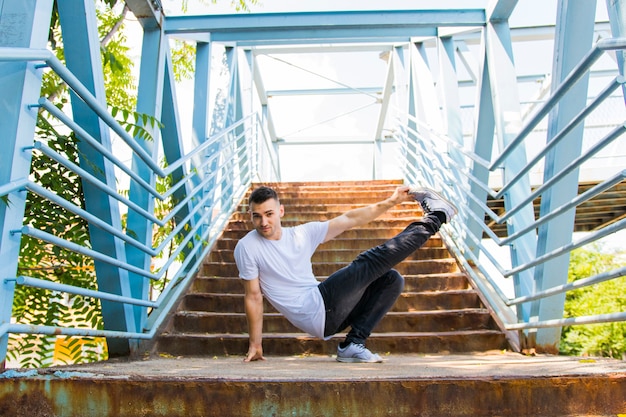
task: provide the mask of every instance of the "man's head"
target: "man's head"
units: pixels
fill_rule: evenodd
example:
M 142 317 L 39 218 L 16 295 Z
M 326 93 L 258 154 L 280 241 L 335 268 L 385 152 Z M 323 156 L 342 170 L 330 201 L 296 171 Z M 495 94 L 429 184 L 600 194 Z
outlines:
M 249 208 L 252 223 L 256 231 L 264 238 L 272 240 L 279 240 L 282 234 L 281 223 L 281 218 L 284 214 L 284 208 L 280 203 L 276 191 L 266 186 L 262 186 L 254 189 L 249 198 Z

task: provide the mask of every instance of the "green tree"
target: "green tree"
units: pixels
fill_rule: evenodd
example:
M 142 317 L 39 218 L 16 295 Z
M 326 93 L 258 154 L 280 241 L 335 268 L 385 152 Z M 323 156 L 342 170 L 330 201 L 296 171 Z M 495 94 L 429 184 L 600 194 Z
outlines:
M 621 359 L 626 352 L 626 323 L 622 322 L 577 326 L 570 326 L 563 329 L 560 346 L 560 350 L 563 354 L 579 356 L 583 355 L 604 356 Z M 613 280 L 568 292 L 566 297 L 564 317 L 575 317 L 626 311 L 626 277 L 622 277 Z M 591 249 L 582 248 L 572 252 L 570 260 L 569 277 L 570 282 L 602 273 L 625 265 L 624 253 L 603 253 L 596 247 Z

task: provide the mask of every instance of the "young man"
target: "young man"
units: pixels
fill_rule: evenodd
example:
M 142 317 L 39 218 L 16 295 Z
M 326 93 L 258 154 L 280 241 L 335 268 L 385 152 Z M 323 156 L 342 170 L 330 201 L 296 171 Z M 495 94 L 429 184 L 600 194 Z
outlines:
M 392 268 L 420 247 L 447 222 L 457 213 L 456 208 L 433 190 L 404 186 L 398 187 L 388 199 L 367 206 L 354 209 L 328 221 L 307 223 L 292 227 L 281 227 L 284 209 L 276 192 L 271 188 L 262 186 L 254 190 L 249 197 L 249 209 L 254 229 L 238 242 L 234 252 L 240 278 L 244 280 L 245 294 L 244 301 L 249 330 L 249 348 L 244 361 L 265 360 L 262 348 L 263 296 L 295 326 L 315 337 L 327 339 L 350 326 L 346 339 L 338 347 L 337 360 L 341 362 L 382 362 L 381 357 L 365 348 L 365 342 L 375 326 L 390 309 L 403 289 L 404 278 Z M 403 231 L 383 244 L 362 253 L 349 265 L 334 273 L 320 284 L 313 275 L 311 257 L 319 244 L 329 241 L 348 229 L 363 225 L 375 219 L 397 204 L 414 200 L 422 205 L 426 215 L 412 223 Z

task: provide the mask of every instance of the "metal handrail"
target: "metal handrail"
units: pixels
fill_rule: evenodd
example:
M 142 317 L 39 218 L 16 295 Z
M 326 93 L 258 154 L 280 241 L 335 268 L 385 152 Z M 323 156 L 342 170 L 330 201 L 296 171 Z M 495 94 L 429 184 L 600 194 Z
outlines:
M 164 177 L 189 164 L 193 158 L 218 145 L 223 149 L 231 149 L 229 156 L 220 163 L 221 153 L 217 152 L 207 156 L 195 170 L 188 170 L 179 181 L 162 193 L 131 169 L 111 151 L 102 145 L 80 126 L 44 98 L 30 107 L 42 107 L 100 153 L 157 200 L 166 200 L 182 187 L 193 182 L 194 178 L 201 177 L 191 190 L 161 219 L 126 197 L 42 142 L 36 141 L 32 147 L 65 167 L 158 227 L 166 225 L 183 207 L 191 207 L 184 218 L 180 219 L 161 244 L 154 247 L 141 243 L 129 235 L 84 209 L 26 178 L 0 186 L 0 197 L 22 191 L 33 192 L 120 239 L 152 257 L 157 256 L 178 234 L 186 234 L 158 272 L 154 273 L 27 225 L 10 233 L 27 235 L 128 271 L 154 281 L 161 280 L 181 253 L 195 239 L 203 244 L 193 246 L 182 262 L 178 262 L 177 271 L 155 301 L 98 291 L 26 276 L 4 279 L 19 284 L 153 309 L 144 329 L 136 332 L 8 323 L 0 327 L 0 336 L 11 333 L 103 337 L 111 338 L 152 339 L 165 319 L 177 296 L 198 269 L 224 225 L 256 175 L 252 169 L 255 164 L 250 158 L 260 158 L 256 146 L 272 164 L 272 179 L 279 178 L 274 151 L 270 145 L 259 115 L 254 113 L 240 119 L 214 135 L 176 161 L 170 161 L 166 168 L 159 167 L 148 153 L 122 128 L 96 99 L 50 51 L 15 48 L 0 48 L 0 60 L 31 61 L 43 61 L 59 75 L 100 117 L 157 176 Z M 219 203 L 222 214 L 213 218 L 212 210 L 206 210 L 213 197 L 212 191 L 206 192 L 206 186 L 213 182 L 231 195 L 224 195 Z M 219 168 L 203 176 L 205 168 L 217 164 Z M 233 158 L 242 163 L 233 165 Z
M 579 239 L 552 250 L 525 263 L 504 268 L 496 257 L 469 228 L 470 221 L 499 246 L 515 245 L 520 237 L 535 232 L 535 239 L 543 238 L 537 232 L 540 228 L 618 184 L 626 178 L 625 170 L 612 175 L 569 201 L 534 219 L 505 238 L 499 238 L 484 221 L 485 214 L 498 225 L 508 221 L 519 211 L 547 191 L 557 186 L 560 180 L 611 144 L 626 131 L 626 123 L 617 126 L 582 152 L 552 177 L 527 195 L 515 207 L 508 207 L 505 213 L 496 213 L 470 191 L 470 185 L 476 185 L 494 199 L 500 198 L 538 163 L 570 132 L 581 123 L 624 82 L 623 76 L 616 77 L 558 132 L 552 140 L 536 152 L 535 156 L 499 189 L 495 190 L 475 177 L 469 170 L 475 164 L 492 171 L 497 170 L 511 156 L 514 149 L 524 144 L 526 138 L 538 124 L 563 98 L 565 94 L 589 69 L 594 62 L 607 50 L 626 49 L 626 38 L 604 40 L 597 43 L 527 122 L 510 144 L 490 163 L 445 135 L 435 131 L 412 115 L 402 114 L 396 119 L 410 121 L 409 126 L 403 124 L 396 127 L 394 137 L 401 145 L 406 181 L 436 188 L 453 201 L 457 202 L 460 210 L 457 220 L 443 226 L 441 233 L 448 246 L 492 307 L 505 330 L 512 331 L 583 324 L 626 321 L 626 312 L 621 312 L 552 320 L 522 322 L 511 307 L 626 276 L 626 268 L 622 267 L 587 278 L 509 299 L 499 287 L 498 280 L 514 276 L 626 228 L 626 219 L 620 219 Z M 457 151 L 465 159 L 461 162 L 445 152 L 436 152 L 443 147 Z M 496 270 L 488 270 L 480 260 L 478 254 L 486 257 Z M 483 214 L 467 210 L 463 200 L 474 204 Z M 407 166 L 406 160 L 418 161 L 416 167 Z M 457 181 L 455 174 L 468 181 Z M 428 174 L 420 175 L 420 171 Z

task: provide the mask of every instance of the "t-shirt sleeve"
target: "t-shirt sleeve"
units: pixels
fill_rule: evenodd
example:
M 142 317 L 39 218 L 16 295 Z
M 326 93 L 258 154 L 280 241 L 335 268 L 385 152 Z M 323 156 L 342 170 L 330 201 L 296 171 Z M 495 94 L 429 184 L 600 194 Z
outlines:
M 239 272 L 239 277 L 246 280 L 252 280 L 259 277 L 259 270 L 258 266 L 256 262 L 243 241 L 239 241 L 236 246 L 234 252 L 235 261 Z
M 323 242 L 325 238 L 328 231 L 328 221 L 322 222 L 311 222 L 306 224 L 307 228 L 307 232 L 308 232 L 310 236 L 310 240 L 314 245 L 316 247 Z

